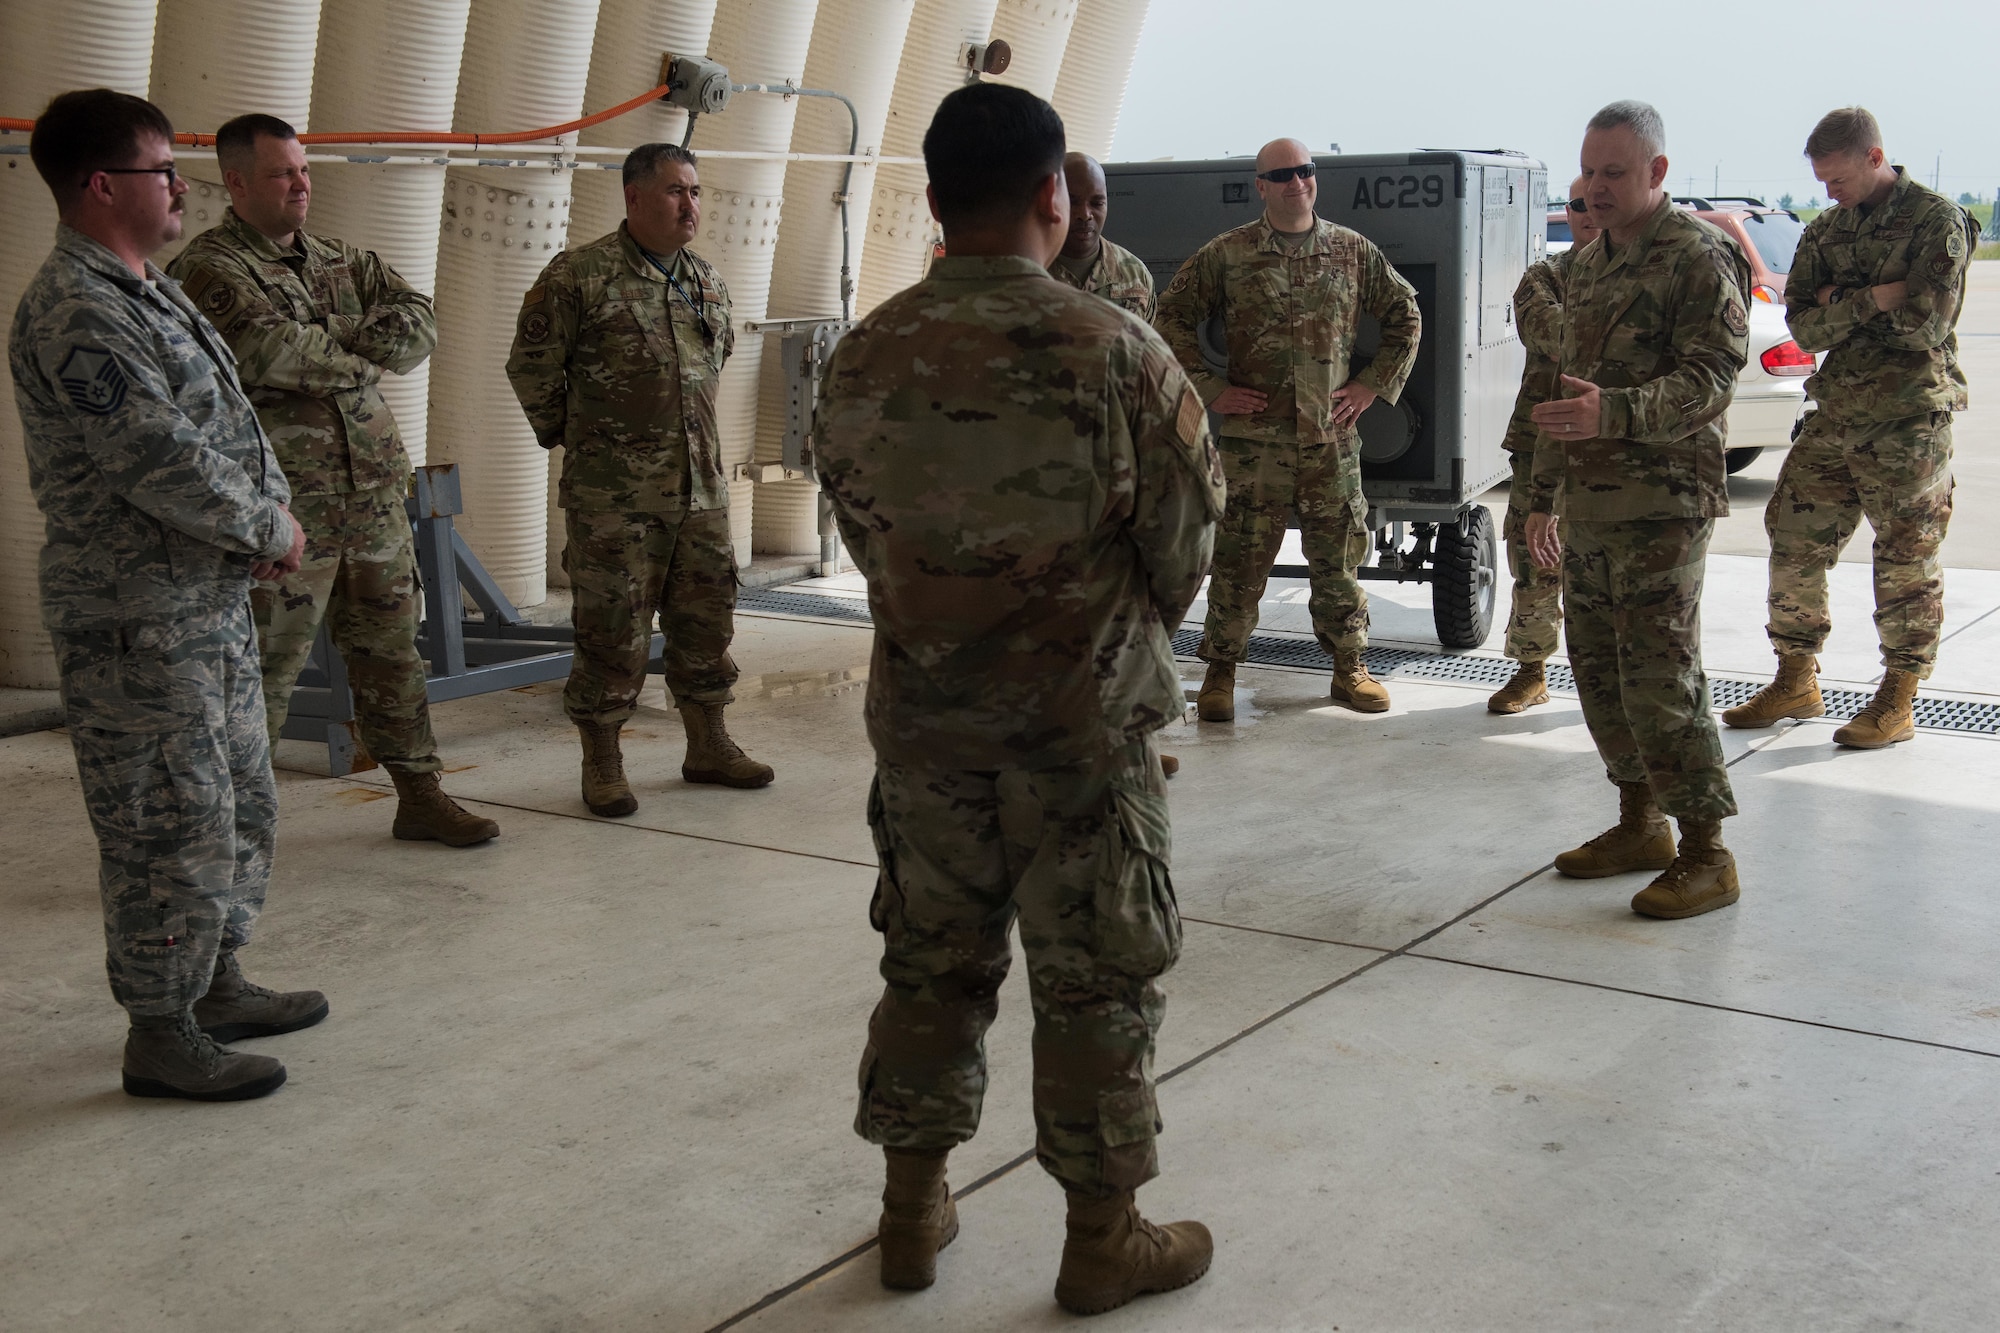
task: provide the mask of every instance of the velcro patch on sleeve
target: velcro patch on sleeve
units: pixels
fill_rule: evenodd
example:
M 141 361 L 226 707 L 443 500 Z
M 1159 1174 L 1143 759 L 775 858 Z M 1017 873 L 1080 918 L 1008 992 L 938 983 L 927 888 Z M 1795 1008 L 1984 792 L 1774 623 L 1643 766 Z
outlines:
M 523 303 L 523 308 L 539 304 L 543 301 L 545 294 L 545 284 L 537 284 L 529 289 L 524 296 Z
M 1177 432 L 1182 442 L 1191 447 L 1198 445 L 1205 419 L 1206 411 L 1194 389 L 1190 386 L 1184 388 L 1177 414 L 1176 423 Z
M 1724 307 L 1723 316 L 1724 322 L 1731 332 L 1739 336 L 1747 335 L 1748 330 L 1747 315 L 1741 303 L 1736 298 L 1730 297 Z

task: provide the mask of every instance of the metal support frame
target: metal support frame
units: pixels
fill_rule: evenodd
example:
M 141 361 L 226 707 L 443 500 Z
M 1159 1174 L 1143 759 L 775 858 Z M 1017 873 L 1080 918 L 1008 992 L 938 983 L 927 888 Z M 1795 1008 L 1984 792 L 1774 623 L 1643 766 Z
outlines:
M 462 512 L 462 495 L 457 464 L 436 464 L 416 469 L 414 495 L 405 503 L 413 526 L 424 611 L 415 643 L 427 666 L 427 698 L 431 704 L 567 677 L 575 649 L 572 627 L 535 625 L 513 605 L 454 528 L 454 516 Z M 374 765 L 360 744 L 347 672 L 323 622 L 306 668 L 302 672 L 280 735 L 286 738 L 326 742 L 330 774 L 342 776 Z M 660 671 L 664 638 L 656 631 L 649 644 L 647 672 Z M 478 610 L 476 617 L 463 615 L 468 598 Z

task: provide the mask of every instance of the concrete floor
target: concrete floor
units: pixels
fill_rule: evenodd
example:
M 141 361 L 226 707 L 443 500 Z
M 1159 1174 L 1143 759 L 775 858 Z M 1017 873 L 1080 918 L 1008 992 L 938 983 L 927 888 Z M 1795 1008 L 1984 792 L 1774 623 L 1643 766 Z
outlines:
M 1219 1240 L 1208 1279 L 1095 1321 L 1103 1329 L 1986 1329 L 2000 1300 L 2000 907 L 1988 858 L 2000 833 L 2000 738 L 1929 733 L 1886 753 L 1836 752 L 1823 722 L 1725 737 L 1744 814 L 1728 828 L 1747 886 L 1739 906 L 1680 924 L 1640 920 L 1624 906 L 1644 876 L 1582 884 L 1552 877 L 1550 855 L 1605 825 L 1614 805 L 1570 697 L 1512 719 L 1486 714 L 1483 689 L 1393 679 L 1394 710 L 1371 718 L 1328 707 L 1317 675 L 1247 668 L 1237 724 L 1173 726 L 1176 884 L 1189 925 L 1161 1043 L 1164 1175 L 1141 1195 L 1153 1216 L 1204 1218 Z M 678 778 L 678 722 L 655 689 L 627 737 L 640 814 L 593 820 L 576 798 L 576 749 L 552 685 L 442 705 L 436 719 L 456 794 L 504 823 L 499 842 L 467 851 L 392 842 L 383 775 L 314 778 L 309 747 L 286 745 L 278 877 L 250 962 L 263 982 L 325 988 L 334 1016 L 317 1029 L 247 1046 L 285 1058 L 292 1081 L 271 1099 L 222 1107 L 128 1100 L 117 1088 L 122 1023 L 104 988 L 92 848 L 66 737 L 44 730 L 0 740 L 7 929 L 0 942 L 0 1329 L 676 1329 L 1008 1329 L 1067 1325 L 1049 1296 L 1061 1243 L 1059 1190 L 1030 1162 L 1026 991 L 1017 977 L 1003 993 L 985 1130 L 952 1159 L 964 1228 L 929 1293 L 890 1295 L 873 1278 L 880 1157 L 851 1133 L 853 1082 L 879 945 L 864 919 L 874 862 L 861 811 L 870 765 L 859 722 L 869 634 L 854 625 L 744 616 L 734 730 L 780 777 L 754 794 L 690 788 Z M 1950 640 L 1929 691 L 2000 702 L 2000 573 L 1974 551 L 1949 577 Z M 1761 558 L 1715 557 L 1704 622 L 1712 672 L 1765 673 Z M 1864 566 L 1840 569 L 1829 675 L 1863 685 L 1875 677 Z M 1374 585 L 1378 640 L 1430 644 L 1423 591 Z M 1280 583 L 1265 606 L 1268 629 L 1303 629 L 1303 588 Z M 1954 531 L 1992 541 L 1994 505 L 1962 503 Z

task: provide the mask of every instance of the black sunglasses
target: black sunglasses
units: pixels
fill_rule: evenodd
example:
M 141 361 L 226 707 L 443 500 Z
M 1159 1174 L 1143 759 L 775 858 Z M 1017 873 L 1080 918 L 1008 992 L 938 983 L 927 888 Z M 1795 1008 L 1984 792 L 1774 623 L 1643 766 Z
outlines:
M 1294 178 L 1311 179 L 1316 175 L 1316 166 L 1310 162 L 1298 166 L 1279 168 L 1257 174 L 1258 179 L 1273 183 L 1286 183 Z
M 177 166 L 169 165 L 164 167 L 148 168 L 103 168 L 97 169 L 104 174 L 159 174 L 165 177 L 167 187 L 171 190 L 178 180 Z M 88 185 L 87 178 L 83 184 Z
M 1580 197 L 1569 200 L 1567 206 L 1569 211 L 1580 214 L 1588 212 L 1588 205 L 1586 200 Z

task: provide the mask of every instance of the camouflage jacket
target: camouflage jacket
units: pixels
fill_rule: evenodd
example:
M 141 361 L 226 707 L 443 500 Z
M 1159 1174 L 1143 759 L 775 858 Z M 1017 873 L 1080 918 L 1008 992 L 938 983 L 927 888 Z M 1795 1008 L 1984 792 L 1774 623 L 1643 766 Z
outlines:
M 1513 299 L 1516 327 L 1526 353 L 1521 385 L 1502 445 L 1509 453 L 1533 452 L 1537 431 L 1530 414 L 1534 405 L 1556 398 L 1559 384 L 1559 363 L 1562 305 L 1570 265 L 1575 249 L 1549 256 L 1528 267 L 1516 288 Z
M 1137 318 L 1059 283 L 1027 258 L 940 258 L 923 280 L 886 301 L 843 338 L 834 351 L 814 427 L 816 465 L 848 549 L 867 579 L 876 632 L 865 717 L 876 755 L 889 762 L 943 769 L 1036 769 L 1095 760 L 1183 715 L 1183 694 L 1169 639 L 1205 577 L 1224 497 L 1222 474 L 1199 400 L 1163 342 Z
M 1616 521 L 1718 516 L 1728 513 L 1724 460 L 1725 414 L 1747 354 L 1749 271 L 1747 261 L 1728 235 L 1664 200 L 1633 241 L 1614 251 L 1606 234 L 1575 253 L 1567 278 L 1560 345 L 1560 372 L 1599 385 L 1602 401 L 1597 437 L 1563 442 L 1540 433 L 1535 447 L 1531 509 L 1551 513 L 1560 490 L 1565 517 L 1573 521 Z
M 1268 404 L 1262 412 L 1229 417 L 1226 434 L 1251 439 L 1321 443 L 1341 440 L 1358 444 L 1358 433 L 1332 423 L 1331 394 L 1353 379 L 1394 403 L 1402 390 L 1418 351 L 1421 324 L 1414 291 L 1373 244 L 1353 231 L 1319 218 L 1304 251 L 1290 254 L 1264 217 L 1214 238 L 1185 262 L 1160 299 L 1156 324 L 1207 405 L 1232 384 L 1266 392 Z M 1203 323 L 1221 315 L 1227 352 L 1228 377 L 1214 374 L 1204 362 L 1199 335 Z M 1365 312 L 1380 321 L 1381 343 L 1372 361 L 1358 372 L 1351 372 L 1360 315 Z
M 729 294 L 715 268 L 685 249 L 671 261 L 672 282 L 654 265 L 621 223 L 617 231 L 554 258 L 525 296 L 506 373 L 542 446 L 566 446 L 558 499 L 563 507 L 638 514 L 727 508 L 728 497 L 716 412 L 717 383 L 735 341 Z
M 43 622 L 53 632 L 86 632 L 169 622 L 247 602 L 252 561 L 278 559 L 288 551 L 293 527 L 282 510 L 291 491 L 238 379 L 228 346 L 171 279 L 149 264 L 147 285 L 108 248 L 64 225 L 52 253 L 28 285 L 15 312 L 7 351 L 25 437 L 29 484 L 46 522 L 39 562 Z
M 1828 354 L 1806 387 L 1822 411 L 1837 419 L 1859 422 L 1894 420 L 1968 406 L 1967 382 L 1959 365 L 1955 330 L 1979 227 L 1966 210 L 1915 181 L 1900 166 L 1890 198 L 1874 209 L 1832 208 L 1820 214 L 1804 229 L 1786 285 L 1787 320 L 1801 349 Z M 1868 288 L 1895 281 L 1908 282 L 1907 302 L 1894 312 L 1879 312 Z M 1817 292 L 1828 284 L 1839 289 L 1827 306 L 1817 305 Z
M 1101 236 L 1098 254 L 1086 272 L 1078 275 L 1063 267 L 1060 258 L 1050 266 L 1051 274 L 1068 285 L 1110 301 L 1145 321 L 1151 321 L 1155 312 L 1154 284 L 1149 268 L 1131 252 Z
M 250 397 L 296 495 L 319 495 L 404 486 L 410 474 L 410 461 L 378 383 L 384 370 L 405 374 L 426 361 L 437 343 L 436 322 L 431 299 L 408 284 L 377 256 L 334 239 L 300 232 L 295 247 L 282 248 L 230 211 L 219 225 L 197 236 L 169 266 L 169 271 L 230 343 Z

